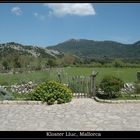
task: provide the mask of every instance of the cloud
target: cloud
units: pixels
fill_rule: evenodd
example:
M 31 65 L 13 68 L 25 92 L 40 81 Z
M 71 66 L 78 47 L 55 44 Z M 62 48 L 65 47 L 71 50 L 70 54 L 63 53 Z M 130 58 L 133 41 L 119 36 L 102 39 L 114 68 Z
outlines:
M 18 16 L 22 15 L 23 12 L 22 11 L 20 8 L 21 7 L 13 7 L 11 10 L 12 13 Z
M 41 20 L 45 20 L 45 16 L 40 14 L 36 12 L 33 14 L 37 19 Z
M 74 4 L 68 3 L 56 3 L 48 4 L 46 3 L 42 5 L 49 7 L 51 10 L 49 12 L 50 15 L 54 15 L 60 17 L 67 15 L 71 15 L 84 16 L 94 15 L 96 14 L 92 4 L 88 3 L 72 3 Z

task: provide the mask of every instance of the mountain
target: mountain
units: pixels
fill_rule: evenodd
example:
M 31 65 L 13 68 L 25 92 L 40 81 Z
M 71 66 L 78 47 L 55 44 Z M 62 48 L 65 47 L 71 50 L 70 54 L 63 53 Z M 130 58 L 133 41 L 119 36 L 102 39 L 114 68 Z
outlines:
M 133 59 L 131 58 L 138 59 L 136 58 L 140 59 L 140 41 L 138 41 L 132 44 L 125 44 L 113 41 L 98 41 L 83 39 L 71 39 L 53 46 L 49 46 L 45 48 L 39 47 L 40 46 L 24 45 L 18 43 L 12 42 L 11 42 L 0 44 L 0 60 L 1 58 L 6 59 L 10 54 L 11 58 L 13 56 L 31 56 L 34 58 L 48 58 L 46 59 L 62 57 L 65 53 L 69 53 L 75 57 L 76 58 L 105 58 L 103 57 L 112 58 L 126 58 Z
M 140 58 L 140 41 L 137 42 L 133 44 L 125 44 L 113 41 L 98 41 L 83 39 L 71 39 L 53 46 L 49 46 L 46 48 L 51 50 L 51 49 L 66 53 L 70 53 L 79 57 L 100 58 L 106 57 L 113 58 Z
M 0 57 L 6 57 L 8 55 L 23 55 L 27 56 L 26 55 L 35 57 L 50 58 L 54 58 L 60 55 L 62 55 L 56 50 L 52 50 L 45 48 L 37 47 L 39 46 L 24 45 L 13 42 L 7 42 L 9 43 L 0 44 Z

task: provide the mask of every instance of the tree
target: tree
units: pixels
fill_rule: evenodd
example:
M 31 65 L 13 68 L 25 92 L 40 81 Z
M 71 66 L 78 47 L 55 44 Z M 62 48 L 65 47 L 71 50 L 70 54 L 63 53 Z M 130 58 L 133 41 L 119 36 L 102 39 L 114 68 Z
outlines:
M 113 62 L 113 66 L 117 68 L 119 67 L 123 67 L 124 65 L 123 61 L 119 59 L 115 59 Z
M 15 57 L 14 62 L 14 68 L 21 68 L 21 63 L 19 61 L 18 57 Z
M 30 61 L 29 57 L 24 55 L 21 55 L 19 59 L 20 64 L 21 62 L 21 67 L 26 68 L 27 68 L 28 65 Z
M 74 56 L 70 55 L 72 54 L 66 53 L 63 58 L 62 60 L 62 64 L 66 65 L 70 65 L 74 64 L 75 60 Z
M 54 59 L 49 59 L 48 61 L 48 65 L 51 67 L 56 66 L 56 63 Z
M 2 63 L 3 66 L 5 70 L 8 70 L 9 69 L 9 65 L 7 61 L 5 59 Z

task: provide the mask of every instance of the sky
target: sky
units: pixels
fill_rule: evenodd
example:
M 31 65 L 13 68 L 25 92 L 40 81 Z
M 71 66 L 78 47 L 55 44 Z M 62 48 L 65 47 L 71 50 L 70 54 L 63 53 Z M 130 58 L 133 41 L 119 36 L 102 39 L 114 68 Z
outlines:
M 0 3 L 0 43 L 13 42 L 20 43 L 26 45 L 35 45 L 39 46 L 44 47 L 57 44 L 70 39 L 85 39 L 101 41 L 108 40 L 116 41 L 121 43 L 130 44 L 140 40 L 140 3 Z

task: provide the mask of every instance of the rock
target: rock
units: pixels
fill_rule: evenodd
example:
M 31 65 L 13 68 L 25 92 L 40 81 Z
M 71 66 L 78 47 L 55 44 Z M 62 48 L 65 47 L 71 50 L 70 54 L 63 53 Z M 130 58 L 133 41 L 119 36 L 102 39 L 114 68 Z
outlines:
M 32 81 L 29 81 L 28 84 L 31 84 L 29 85 L 33 84 Z
M 134 92 L 134 90 L 135 88 L 133 83 L 125 83 L 124 86 L 125 87 L 121 89 L 121 92 L 128 92 L 126 93 Z
M 63 85 L 68 87 L 68 84 L 63 84 Z
M 38 84 L 36 84 L 31 81 L 30 81 L 27 83 L 19 85 L 15 84 L 16 85 L 11 85 L 10 88 L 12 92 L 16 92 L 20 94 L 22 93 L 23 94 L 31 92 L 37 85 Z M 4 89 L 8 88 L 5 86 L 1 86 L 0 84 L 0 88 Z

